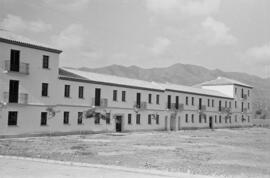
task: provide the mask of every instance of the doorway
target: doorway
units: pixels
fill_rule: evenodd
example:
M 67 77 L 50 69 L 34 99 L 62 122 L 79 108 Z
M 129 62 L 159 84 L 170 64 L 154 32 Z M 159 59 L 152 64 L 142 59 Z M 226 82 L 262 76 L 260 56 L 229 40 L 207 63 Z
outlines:
M 172 114 L 170 118 L 170 129 L 171 131 L 176 130 L 176 117 Z
M 10 80 L 9 85 L 9 103 L 18 103 L 19 97 L 19 81 L 15 80 Z
M 122 132 L 122 116 L 116 116 L 115 122 L 115 126 L 116 132 Z
M 209 118 L 209 128 L 212 129 L 213 129 L 213 117 L 211 115 Z

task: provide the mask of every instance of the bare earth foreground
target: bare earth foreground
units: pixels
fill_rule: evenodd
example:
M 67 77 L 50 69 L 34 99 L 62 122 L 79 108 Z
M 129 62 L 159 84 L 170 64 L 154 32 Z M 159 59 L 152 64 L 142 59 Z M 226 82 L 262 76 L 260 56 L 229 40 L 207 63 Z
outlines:
M 47 137 L 12 138 L 4 139 L 0 139 L 0 155 L 6 155 L 21 156 L 56 160 L 80 162 L 87 163 L 108 165 L 123 166 L 133 168 L 137 168 L 159 170 L 165 170 L 171 172 L 180 172 L 201 175 L 207 175 L 219 177 L 270 177 L 270 129 L 266 128 L 248 128 L 244 129 L 236 129 L 204 130 L 169 132 L 154 132 L 110 134 L 73 135 L 69 136 Z M 4 175 L 5 165 L 1 159 L 1 170 L 0 177 Z M 12 160 L 8 163 L 12 165 Z

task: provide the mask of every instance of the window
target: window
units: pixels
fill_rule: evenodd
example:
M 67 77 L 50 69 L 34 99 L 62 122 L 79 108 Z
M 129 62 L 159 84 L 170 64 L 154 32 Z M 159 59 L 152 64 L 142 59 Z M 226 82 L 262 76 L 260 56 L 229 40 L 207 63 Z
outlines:
M 194 123 L 194 114 L 192 114 L 191 117 L 191 122 Z
M 208 107 L 210 107 L 210 99 L 206 100 L 208 101 Z
M 106 124 L 110 124 L 110 113 L 106 113 Z
M 47 124 L 47 112 L 41 112 L 41 126 L 46 126 Z
M 235 88 L 235 94 L 237 94 L 237 88 Z
M 217 123 L 217 116 L 215 114 L 215 123 Z
M 204 122 L 207 123 L 207 117 L 208 116 L 204 115 Z
M 65 111 L 64 114 L 64 118 L 63 123 L 65 124 L 69 124 L 69 112 Z
M 213 108 L 215 104 L 214 103 L 214 99 L 212 99 L 212 106 Z
M 137 114 L 136 117 L 136 124 L 140 124 L 140 114 Z
M 156 124 L 160 125 L 159 124 L 159 115 L 157 113 L 156 118 Z
M 41 92 L 42 96 L 46 96 L 44 97 L 48 96 L 48 83 L 42 83 L 42 94 Z
M 202 121 L 202 115 L 200 113 L 199 118 L 199 123 L 203 122 Z
M 176 96 L 175 101 L 175 108 L 178 109 L 179 107 L 179 96 Z
M 17 118 L 18 112 L 16 111 L 9 111 L 8 114 L 8 126 L 16 126 L 17 124 Z
M 186 113 L 185 118 L 186 123 L 188 123 L 188 113 L 187 115 Z
M 151 104 L 152 102 L 152 95 L 150 94 L 148 94 L 148 103 Z
M 83 86 L 79 86 L 79 98 L 84 98 L 84 87 Z
M 219 111 L 221 111 L 222 101 L 219 101 Z
M 129 125 L 132 124 L 132 114 L 128 114 L 128 123 Z
M 12 49 L 11 48 L 10 59 L 10 66 L 9 70 L 11 71 L 18 72 L 20 71 L 20 51 Z
M 100 115 L 101 114 L 97 113 L 96 112 L 95 116 L 94 120 L 95 118 L 94 123 L 96 124 L 100 124 Z
M 235 121 L 237 124 L 237 115 L 235 115 Z
M 186 105 L 188 105 L 188 97 L 186 97 Z
M 237 108 L 237 101 L 235 101 L 235 108 Z
M 113 90 L 113 101 L 117 101 L 117 90 Z
M 70 97 L 70 85 L 65 85 L 64 92 L 64 96 L 66 97 Z
M 78 125 L 81 125 L 82 124 L 83 112 L 78 112 L 78 120 L 77 121 Z
M 248 90 L 248 98 L 250 95 L 250 90 Z
M 168 95 L 167 102 L 167 108 L 170 109 L 171 109 L 171 95 Z
M 48 69 L 49 67 L 49 56 L 43 55 L 43 60 L 42 65 L 43 69 Z
M 242 87 L 241 92 L 241 98 L 244 98 L 244 89 Z
M 194 106 L 194 97 L 192 97 L 192 106 Z M 188 105 L 188 104 L 187 103 L 187 105 Z
M 227 101 L 225 101 L 225 106 L 227 109 Z
M 157 104 L 161 103 L 159 101 L 159 95 L 157 93 L 156 98 L 156 104 Z
M 220 114 L 219 119 L 219 123 L 222 123 L 222 118 Z
M 229 103 L 229 108 L 231 108 L 231 100 Z
M 125 102 L 126 100 L 126 91 L 122 91 L 122 102 Z
M 250 109 L 250 103 L 248 103 L 248 109 Z
M 148 124 L 151 125 L 151 114 L 149 114 L 148 117 Z
M 250 116 L 248 116 L 248 122 L 250 122 Z

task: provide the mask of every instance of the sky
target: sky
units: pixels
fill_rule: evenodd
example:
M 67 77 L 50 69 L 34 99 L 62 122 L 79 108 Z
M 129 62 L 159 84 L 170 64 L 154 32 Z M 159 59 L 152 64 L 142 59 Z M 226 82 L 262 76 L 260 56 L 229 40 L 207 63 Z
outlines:
M 8 30 L 39 42 L 48 44 L 64 51 L 60 57 L 60 66 L 96 68 L 114 64 L 129 66 L 134 65 L 145 68 L 166 67 L 176 63 L 193 64 L 213 69 L 219 69 L 230 72 L 243 72 L 263 77 L 270 77 L 270 0 L 264 0 L 22 0 L 0 0 L 0 28 Z

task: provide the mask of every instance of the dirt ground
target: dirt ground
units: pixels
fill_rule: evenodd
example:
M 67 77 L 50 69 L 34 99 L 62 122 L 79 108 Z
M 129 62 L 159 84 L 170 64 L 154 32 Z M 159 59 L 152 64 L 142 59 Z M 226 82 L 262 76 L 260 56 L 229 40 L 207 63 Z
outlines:
M 137 168 L 164 170 L 175 172 L 181 172 L 195 174 L 217 176 L 242 177 L 270 177 L 270 129 L 266 128 L 246 128 L 244 129 L 225 129 L 213 130 L 193 130 L 173 132 L 152 132 L 130 133 L 111 133 L 84 135 L 78 135 L 51 137 L 41 137 L 19 138 L 0 139 L 0 155 L 11 155 L 31 157 L 80 162 L 109 165 L 114 165 Z

